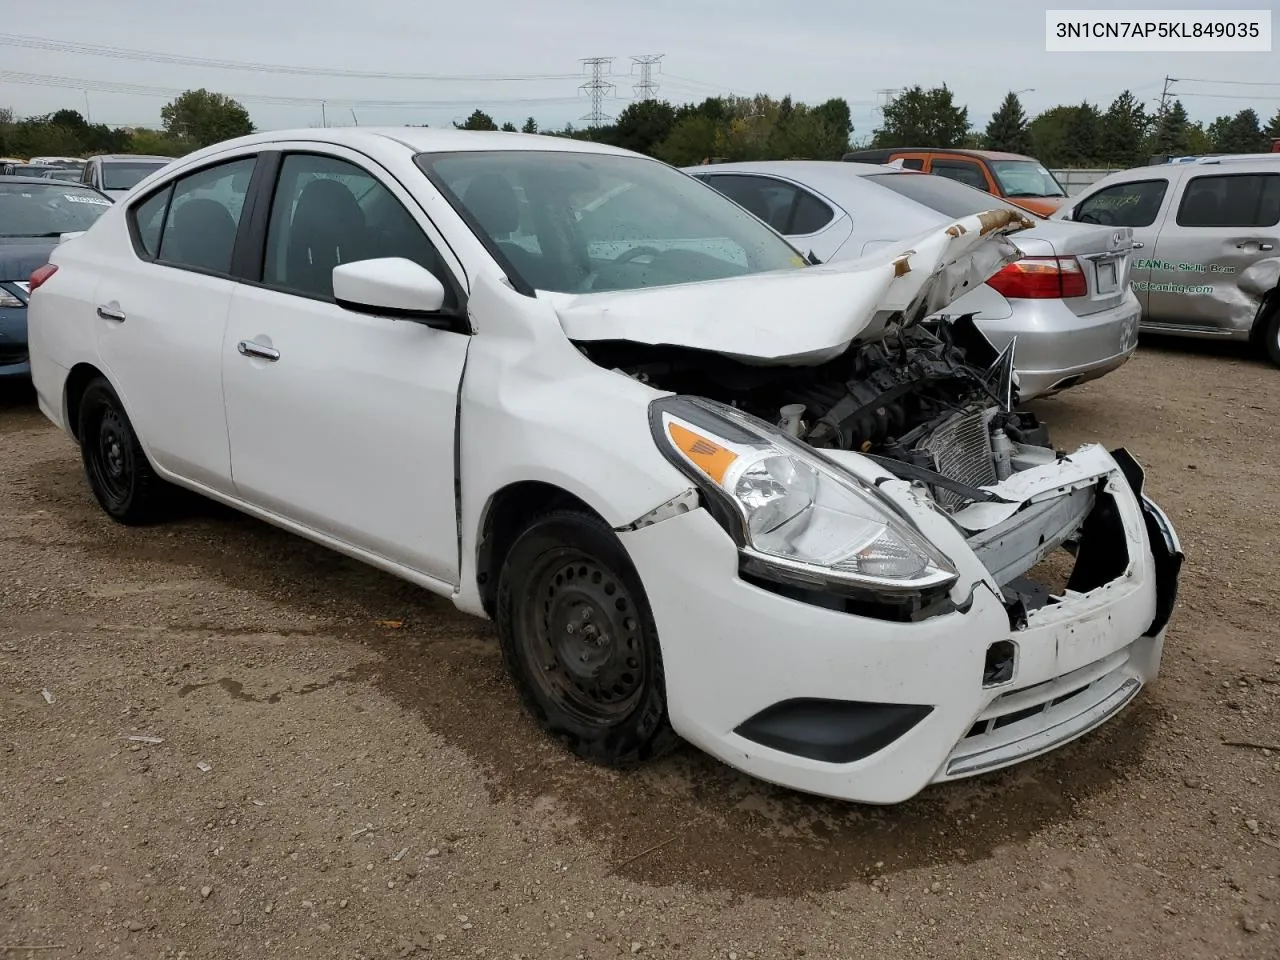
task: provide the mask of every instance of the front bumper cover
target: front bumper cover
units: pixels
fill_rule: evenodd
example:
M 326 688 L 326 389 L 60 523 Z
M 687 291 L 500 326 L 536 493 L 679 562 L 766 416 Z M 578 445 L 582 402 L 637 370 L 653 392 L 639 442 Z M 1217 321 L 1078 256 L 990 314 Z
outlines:
M 992 770 L 1044 753 L 1097 727 L 1119 711 L 1158 674 L 1165 628 L 1176 597 L 1182 553 L 1170 522 L 1142 490 L 1141 470 L 1123 450 L 1110 455 L 1093 446 L 1053 465 L 1016 475 L 1011 486 L 1028 499 L 1049 494 L 1062 477 L 1093 477 L 1113 502 L 1128 559 L 1119 577 L 1033 613 L 1015 630 L 1000 592 L 953 524 L 907 483 L 887 482 L 881 485 L 968 577 L 954 588 L 964 601 L 951 612 L 913 622 L 890 622 L 826 609 L 756 587 L 738 577 L 737 549 L 707 512 L 700 509 L 621 535 L 645 584 L 661 638 L 671 720 L 678 733 L 708 752 L 755 776 L 803 791 L 870 803 L 895 803 L 909 798 L 928 784 Z M 1003 683 L 985 685 L 993 644 L 1016 649 L 1016 662 Z

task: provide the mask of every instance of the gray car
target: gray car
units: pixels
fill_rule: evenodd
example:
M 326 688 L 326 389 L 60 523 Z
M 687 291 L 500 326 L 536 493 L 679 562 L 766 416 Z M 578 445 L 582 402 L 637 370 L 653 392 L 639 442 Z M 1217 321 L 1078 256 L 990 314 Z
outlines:
M 1128 284 L 1132 241 L 1130 230 L 1064 223 L 1034 218 L 1035 226 L 1012 237 L 1025 256 L 953 303 L 948 312 L 975 314 L 975 323 L 996 348 L 1003 350 L 1016 336 L 1015 361 L 1022 400 L 1049 395 L 1108 373 L 1125 363 L 1136 349 L 1140 307 Z M 702 179 L 774 227 L 796 246 L 823 261 L 856 258 L 878 247 L 916 235 L 960 217 L 1004 206 L 1030 217 L 1027 211 L 955 181 L 886 166 L 834 161 L 770 161 L 718 164 L 686 168 L 686 172 Z
M 1142 309 L 1141 329 L 1184 336 L 1252 341 L 1265 348 L 1272 362 L 1280 363 L 1280 155 L 1255 154 L 1204 158 L 1125 170 L 1100 180 L 1056 215 L 1061 219 L 1129 228 L 1141 249 L 1135 256 L 1131 282 Z
M 82 171 L 81 182 L 94 188 L 114 199 L 119 199 L 128 194 L 135 185 L 172 162 L 173 158 L 161 156 L 121 154 L 117 155 L 100 155 L 89 158 Z

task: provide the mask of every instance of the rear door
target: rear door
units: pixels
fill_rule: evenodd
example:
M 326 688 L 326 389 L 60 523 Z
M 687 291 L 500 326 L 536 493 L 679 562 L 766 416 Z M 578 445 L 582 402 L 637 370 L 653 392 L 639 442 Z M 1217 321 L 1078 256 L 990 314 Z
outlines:
M 247 155 L 205 166 L 149 193 L 127 211 L 135 254 L 114 258 L 97 283 L 95 305 L 99 352 L 138 432 L 158 467 L 221 492 L 230 492 L 230 465 L 221 378 L 223 338 L 235 283 L 232 264 L 257 156 Z
M 1152 261 L 1160 228 L 1173 204 L 1173 194 L 1168 177 L 1151 177 L 1110 185 L 1091 194 L 1076 204 L 1071 219 L 1076 222 L 1112 227 L 1128 227 L 1133 231 L 1134 249 L 1130 270 L 1130 284 L 1143 310 L 1147 314 Z
M 849 215 L 832 202 L 810 190 L 790 181 L 766 175 L 736 173 L 730 174 L 702 174 L 706 182 L 772 226 L 791 241 L 801 252 L 812 254 L 824 262 L 832 258 L 852 233 L 852 222 Z
M 1256 315 L 1259 294 L 1266 291 L 1242 290 L 1241 283 L 1250 284 L 1247 271 L 1262 260 L 1275 259 L 1280 248 L 1280 173 L 1200 173 L 1188 166 L 1176 213 L 1161 231 L 1155 249 L 1149 303 L 1151 320 L 1207 335 L 1247 336 Z

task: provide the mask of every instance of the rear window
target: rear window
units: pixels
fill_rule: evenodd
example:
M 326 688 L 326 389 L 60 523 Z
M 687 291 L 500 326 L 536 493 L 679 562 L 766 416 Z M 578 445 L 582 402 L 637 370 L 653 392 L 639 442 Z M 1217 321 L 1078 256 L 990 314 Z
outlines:
M 10 238 L 25 237 L 56 237 L 62 233 L 85 231 L 111 204 L 109 200 L 97 193 L 74 185 L 55 181 L 45 183 L 0 183 L 0 237 Z
M 950 218 L 961 218 L 994 209 L 1008 209 L 1024 215 L 1032 215 L 1025 210 L 990 194 L 943 177 L 911 173 L 868 174 L 865 179 L 934 210 Z
M 103 188 L 109 190 L 128 190 L 155 171 L 166 165 L 168 161 L 107 161 L 102 163 Z

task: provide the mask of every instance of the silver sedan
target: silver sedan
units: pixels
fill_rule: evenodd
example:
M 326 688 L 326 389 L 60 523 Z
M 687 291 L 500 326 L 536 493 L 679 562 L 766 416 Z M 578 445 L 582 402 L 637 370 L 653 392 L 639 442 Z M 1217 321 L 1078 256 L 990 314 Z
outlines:
M 1102 376 L 1125 363 L 1137 347 L 1140 306 L 1129 284 L 1132 255 L 1131 229 L 1036 219 L 1035 226 L 1011 237 L 1025 256 L 952 304 L 948 313 L 974 314 L 974 322 L 997 349 L 1003 350 L 1016 337 L 1015 360 L 1021 400 L 1045 396 Z M 718 164 L 685 168 L 765 221 L 801 250 L 822 261 L 856 258 L 878 247 L 927 231 L 945 222 L 1008 204 L 988 194 L 948 179 L 880 165 L 819 161 L 772 161 Z

